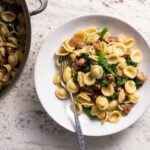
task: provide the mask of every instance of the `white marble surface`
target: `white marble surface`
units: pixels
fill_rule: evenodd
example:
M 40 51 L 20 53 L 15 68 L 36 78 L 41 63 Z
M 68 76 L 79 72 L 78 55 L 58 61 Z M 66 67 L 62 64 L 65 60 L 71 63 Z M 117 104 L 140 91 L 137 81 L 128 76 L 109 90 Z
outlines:
M 33 71 L 35 60 L 40 47 L 42 43 L 47 36 L 51 31 L 59 26 L 65 22 L 75 17 L 86 14 L 98 13 L 105 14 L 110 14 L 122 18 L 127 21 L 131 24 L 136 28 L 141 31 L 146 38 L 149 43 L 150 41 L 150 1 L 148 0 L 73 0 L 50 0 L 46 11 L 39 15 L 35 16 L 31 18 L 32 26 L 32 42 L 30 54 L 29 58 L 22 76 L 16 85 L 13 89 L 8 96 L 0 101 L 0 150 L 77 150 L 78 147 L 75 135 L 67 131 L 55 123 L 45 112 L 40 103 L 36 94 L 34 86 Z M 87 146 L 89 150 L 150 150 L 150 110 L 149 108 L 142 118 L 129 128 L 121 132 L 114 135 L 103 137 L 86 137 Z M 30 9 L 35 9 L 38 5 L 38 0 L 28 0 L 28 5 Z

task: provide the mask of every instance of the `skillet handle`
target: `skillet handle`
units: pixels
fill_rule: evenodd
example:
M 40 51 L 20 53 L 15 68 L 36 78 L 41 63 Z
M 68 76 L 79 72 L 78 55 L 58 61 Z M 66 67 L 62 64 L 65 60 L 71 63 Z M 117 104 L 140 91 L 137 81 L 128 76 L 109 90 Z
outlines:
M 48 0 L 39 0 L 41 4 L 39 8 L 35 10 L 30 12 L 30 16 L 36 15 L 40 13 L 46 9 L 48 2 Z

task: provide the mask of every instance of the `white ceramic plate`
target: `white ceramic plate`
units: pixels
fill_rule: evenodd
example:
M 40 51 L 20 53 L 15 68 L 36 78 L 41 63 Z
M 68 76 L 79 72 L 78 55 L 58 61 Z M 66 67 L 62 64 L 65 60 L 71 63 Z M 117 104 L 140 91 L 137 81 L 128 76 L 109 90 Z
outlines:
M 99 15 L 88 15 L 90 16 L 85 16 L 77 18 L 68 22 L 50 34 L 49 36 L 43 45 L 38 55 L 35 67 L 35 84 L 37 93 L 42 104 L 45 109 L 50 116 L 59 124 L 70 131 L 75 132 L 74 123 L 74 119 L 73 114 L 70 109 L 70 100 L 62 101 L 58 100 L 55 96 L 55 91 L 56 87 L 52 82 L 54 74 L 56 70 L 54 56 L 56 51 L 60 46 L 64 40 L 71 37 L 75 32 L 89 27 L 94 26 L 102 28 L 107 25 L 109 27 L 111 34 L 123 34 L 129 37 L 135 38 L 136 42 L 136 48 L 141 49 L 144 55 L 144 60 L 140 69 L 145 72 L 150 79 L 150 53 L 149 46 L 139 32 L 132 27 L 128 24 L 118 19 L 112 17 Z M 102 126 L 99 121 L 95 121 L 91 120 L 84 114 L 79 117 L 83 132 L 84 135 L 93 136 L 98 136 L 109 135 L 120 131 L 128 127 L 134 123 L 145 111 L 149 105 L 150 101 L 149 99 L 150 95 L 149 89 L 150 81 L 149 79 L 140 90 L 141 97 L 138 103 L 134 106 L 132 110 L 127 117 L 123 117 L 120 122 L 116 124 L 106 123 Z

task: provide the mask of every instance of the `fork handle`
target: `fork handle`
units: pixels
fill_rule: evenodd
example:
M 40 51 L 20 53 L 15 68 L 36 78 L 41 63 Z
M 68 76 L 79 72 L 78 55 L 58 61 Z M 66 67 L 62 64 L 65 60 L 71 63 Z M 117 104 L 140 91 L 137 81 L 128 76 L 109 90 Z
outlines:
M 78 141 L 80 148 L 80 150 L 86 150 L 85 139 L 83 133 L 82 135 L 82 131 L 79 119 L 77 113 L 75 106 L 74 100 L 73 96 L 71 92 L 69 92 L 71 100 L 71 101 L 73 104 L 73 108 L 75 121 L 76 133 L 77 133 Z

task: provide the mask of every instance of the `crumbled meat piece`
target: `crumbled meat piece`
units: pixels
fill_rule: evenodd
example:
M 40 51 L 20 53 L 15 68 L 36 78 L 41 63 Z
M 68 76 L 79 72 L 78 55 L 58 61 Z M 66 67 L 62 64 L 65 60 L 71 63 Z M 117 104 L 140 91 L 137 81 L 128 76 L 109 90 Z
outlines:
M 131 109 L 132 105 L 130 104 L 124 104 L 120 107 L 122 107 L 122 111 L 127 114 L 131 111 Z
M 69 43 L 72 47 L 79 48 L 83 48 L 85 46 L 85 42 L 80 38 L 73 37 L 70 41 Z
M 115 79 L 113 75 L 112 74 L 108 74 L 107 77 L 109 82 L 111 82 L 111 83 L 115 81 Z
M 117 42 L 117 37 L 113 36 L 109 36 L 109 38 L 108 36 L 106 40 L 108 43 L 113 42 Z
M 95 94 L 91 94 L 93 95 L 90 95 L 91 100 L 94 102 L 96 101 L 97 95 Z
M 81 59 L 76 59 L 76 64 L 80 66 L 85 66 L 85 64 L 86 60 L 83 58 L 79 58 Z
M 93 45 L 96 50 L 102 50 L 101 47 L 102 49 L 101 44 L 101 42 L 99 41 L 95 42 L 94 41 Z
M 147 80 L 147 76 L 142 72 L 139 72 L 137 76 L 142 82 L 145 82 Z

